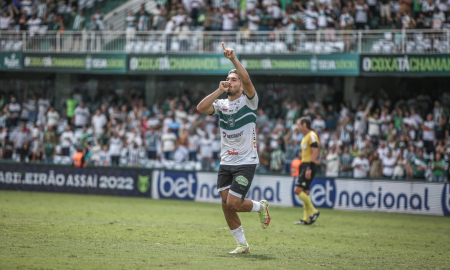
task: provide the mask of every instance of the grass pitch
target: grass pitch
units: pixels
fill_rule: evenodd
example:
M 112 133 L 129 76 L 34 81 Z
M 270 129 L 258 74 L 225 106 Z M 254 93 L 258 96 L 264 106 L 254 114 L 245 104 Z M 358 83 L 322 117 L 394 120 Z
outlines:
M 28 192 L 0 191 L 0 269 L 308 269 L 312 268 L 357 269 L 445 269 L 450 267 L 450 219 L 443 217 L 397 214 L 339 211 L 322 209 L 320 219 L 312 226 L 296 226 L 291 224 L 301 216 L 301 208 L 270 208 L 272 220 L 268 230 L 261 230 L 257 213 L 241 213 L 241 218 L 246 236 L 251 248 L 251 253 L 231 255 L 226 253 L 235 248 L 236 244 L 225 222 L 220 205 L 191 202 L 134 198 Z

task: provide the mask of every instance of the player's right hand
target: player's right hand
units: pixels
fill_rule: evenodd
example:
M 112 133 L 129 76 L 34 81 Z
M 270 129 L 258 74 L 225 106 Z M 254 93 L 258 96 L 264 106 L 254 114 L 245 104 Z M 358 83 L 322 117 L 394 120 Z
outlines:
M 306 170 L 305 177 L 307 180 L 311 180 L 311 171 L 312 173 L 311 169 L 307 169 L 309 170 Z
M 223 93 L 224 92 L 228 91 L 230 87 L 230 83 L 227 81 L 221 81 L 219 85 L 219 91 L 220 89 Z

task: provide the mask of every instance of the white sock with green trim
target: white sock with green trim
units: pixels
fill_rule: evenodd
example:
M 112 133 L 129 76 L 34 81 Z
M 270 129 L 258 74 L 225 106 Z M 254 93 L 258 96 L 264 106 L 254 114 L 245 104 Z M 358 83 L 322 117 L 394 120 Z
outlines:
M 238 245 L 248 245 L 247 241 L 246 240 L 242 226 L 241 226 L 236 229 L 232 230 L 231 231 L 231 232 L 236 241 Z
M 264 209 L 261 208 L 263 208 L 261 203 L 256 201 L 252 201 L 253 205 L 252 210 L 249 212 L 260 212 Z

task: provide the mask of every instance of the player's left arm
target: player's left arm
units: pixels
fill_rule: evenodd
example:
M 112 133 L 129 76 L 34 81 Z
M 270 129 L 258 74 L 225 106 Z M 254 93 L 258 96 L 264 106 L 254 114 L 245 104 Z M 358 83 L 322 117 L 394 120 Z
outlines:
M 256 92 L 247 71 L 246 70 L 235 55 L 234 49 L 232 49 L 226 48 L 224 43 L 222 41 L 222 46 L 224 50 L 224 56 L 229 59 L 230 59 L 233 64 L 235 67 L 238 75 L 243 87 L 244 92 L 249 99 L 251 99 L 255 96 Z
M 310 134 L 311 144 L 310 144 L 312 156 L 311 154 L 311 161 L 310 166 L 306 171 L 305 175 L 306 179 L 311 180 L 312 166 L 317 166 L 317 161 L 319 154 L 319 144 L 316 138 L 317 137 L 312 134 Z

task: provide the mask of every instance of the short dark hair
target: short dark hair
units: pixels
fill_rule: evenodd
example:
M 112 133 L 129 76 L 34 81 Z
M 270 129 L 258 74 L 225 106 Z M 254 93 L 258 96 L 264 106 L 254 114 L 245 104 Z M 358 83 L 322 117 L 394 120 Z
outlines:
M 311 119 L 308 117 L 303 117 L 301 118 L 300 119 L 300 125 L 306 124 L 306 127 L 309 129 L 311 129 Z
M 235 69 L 233 69 L 229 71 L 228 74 L 229 75 L 233 73 L 238 75 L 237 70 Z

